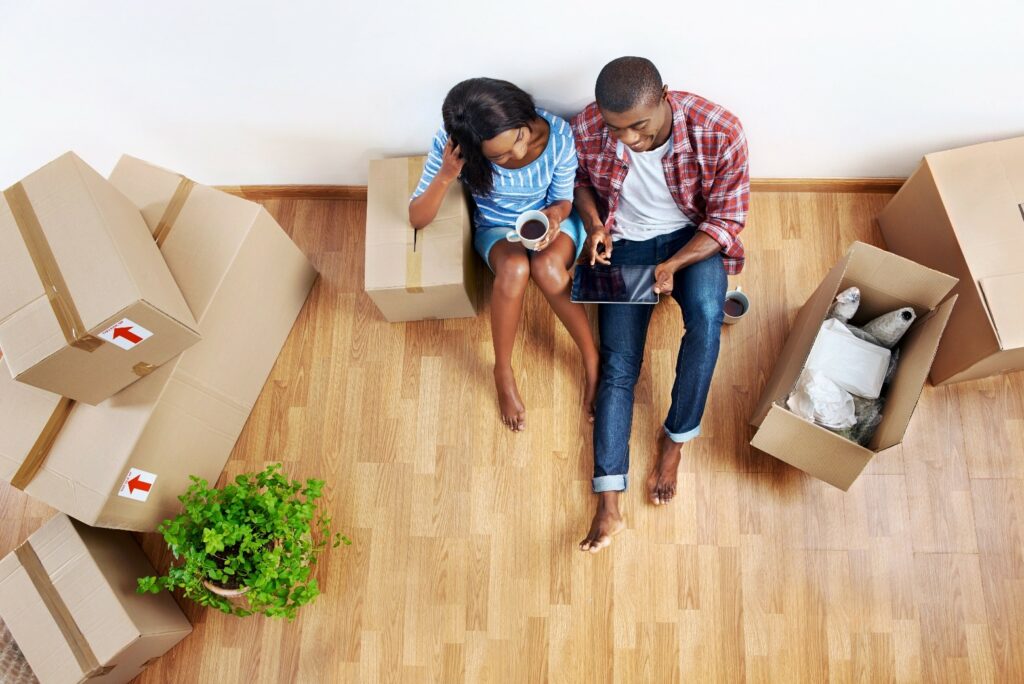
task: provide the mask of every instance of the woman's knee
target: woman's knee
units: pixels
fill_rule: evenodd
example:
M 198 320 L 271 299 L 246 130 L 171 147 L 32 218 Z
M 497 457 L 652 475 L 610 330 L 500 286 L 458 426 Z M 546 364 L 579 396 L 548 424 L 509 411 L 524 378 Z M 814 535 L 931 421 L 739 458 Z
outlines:
M 507 294 L 516 294 L 522 292 L 525 288 L 531 273 L 531 263 L 525 254 L 513 254 L 507 256 L 495 265 L 495 289 Z
M 541 290 L 546 294 L 556 294 L 565 289 L 569 279 L 567 268 L 558 255 L 552 252 L 542 252 L 533 258 L 530 268 L 530 276 Z

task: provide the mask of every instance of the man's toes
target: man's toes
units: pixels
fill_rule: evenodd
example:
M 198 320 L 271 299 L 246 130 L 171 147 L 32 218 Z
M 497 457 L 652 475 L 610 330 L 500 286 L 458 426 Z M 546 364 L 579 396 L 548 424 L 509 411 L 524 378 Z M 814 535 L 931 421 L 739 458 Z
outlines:
M 596 553 L 610 545 L 611 541 L 610 537 L 607 535 L 603 535 L 597 539 L 595 543 L 593 543 L 589 549 L 591 553 Z

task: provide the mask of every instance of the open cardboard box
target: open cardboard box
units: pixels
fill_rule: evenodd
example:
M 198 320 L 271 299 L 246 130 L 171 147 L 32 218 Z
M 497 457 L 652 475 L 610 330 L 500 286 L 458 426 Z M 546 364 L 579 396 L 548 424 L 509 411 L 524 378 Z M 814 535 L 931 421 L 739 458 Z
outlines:
M 958 280 L 867 244 L 855 242 L 840 262 L 835 265 L 800 311 L 750 422 L 758 428 L 750 445 L 845 491 L 856 479 L 874 455 L 897 445 L 901 442 L 919 398 L 942 334 L 956 301 L 955 295 L 943 302 Z M 885 398 L 882 421 L 866 448 L 802 418 L 786 409 L 786 401 L 802 370 L 820 328 L 836 295 L 852 285 L 861 290 L 861 305 L 851 323 L 858 326 L 877 316 L 904 306 L 913 307 L 918 317 L 899 344 L 900 359 Z
M 1024 369 L 1024 247 L 1024 137 L 929 154 L 877 219 L 889 250 L 960 279 L 955 291 L 960 299 L 938 351 L 931 373 L 932 384 L 949 384 Z

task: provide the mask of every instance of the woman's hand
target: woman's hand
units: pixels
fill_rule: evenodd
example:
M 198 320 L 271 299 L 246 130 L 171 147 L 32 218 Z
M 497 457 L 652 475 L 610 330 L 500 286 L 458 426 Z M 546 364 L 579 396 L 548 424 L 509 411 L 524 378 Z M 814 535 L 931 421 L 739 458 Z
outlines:
M 461 172 L 465 162 L 462 156 L 458 145 L 455 144 L 453 140 L 449 138 L 443 151 L 441 166 L 437 175 L 444 182 L 449 183 L 457 179 Z
M 548 230 L 543 238 L 533 250 L 540 252 L 550 245 L 557 238 L 560 231 L 560 224 L 562 220 L 560 210 L 554 207 L 548 207 L 540 211 L 548 217 Z

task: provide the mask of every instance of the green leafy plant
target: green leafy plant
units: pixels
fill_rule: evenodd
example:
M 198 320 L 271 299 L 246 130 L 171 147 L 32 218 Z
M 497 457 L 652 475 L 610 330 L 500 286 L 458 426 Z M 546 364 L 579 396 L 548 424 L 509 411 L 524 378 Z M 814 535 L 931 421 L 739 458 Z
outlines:
M 272 464 L 260 472 L 240 475 L 222 489 L 210 488 L 205 480 L 192 476 L 192 486 L 178 499 L 185 505 L 182 513 L 161 523 L 159 528 L 176 561 L 164 576 L 151 576 L 138 579 L 138 593 L 182 589 L 186 597 L 206 606 L 239 616 L 261 613 L 271 617 L 294 618 L 298 608 L 311 602 L 320 594 L 318 582 L 310 575 L 319 555 L 331 541 L 331 520 L 318 512 L 315 503 L 322 495 L 324 481 L 318 480 L 294 481 L 282 474 L 280 464 Z M 224 589 L 244 591 L 244 600 L 233 600 L 209 590 L 206 581 Z M 333 547 L 352 543 L 340 533 L 333 536 Z

